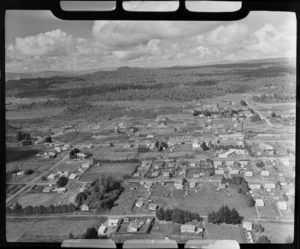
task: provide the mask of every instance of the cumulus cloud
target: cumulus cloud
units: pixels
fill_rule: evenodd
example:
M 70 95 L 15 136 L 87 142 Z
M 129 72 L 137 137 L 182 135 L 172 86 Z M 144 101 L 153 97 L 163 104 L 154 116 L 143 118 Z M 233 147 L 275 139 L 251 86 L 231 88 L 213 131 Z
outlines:
M 18 37 L 15 40 L 15 44 L 12 44 L 7 47 L 7 55 L 13 58 L 18 57 L 29 57 L 38 58 L 44 56 L 64 56 L 69 54 L 75 51 L 76 49 L 77 40 L 72 37 L 72 35 L 69 35 L 62 31 L 58 29 L 49 32 L 41 33 L 35 36 L 30 36 L 22 38 Z

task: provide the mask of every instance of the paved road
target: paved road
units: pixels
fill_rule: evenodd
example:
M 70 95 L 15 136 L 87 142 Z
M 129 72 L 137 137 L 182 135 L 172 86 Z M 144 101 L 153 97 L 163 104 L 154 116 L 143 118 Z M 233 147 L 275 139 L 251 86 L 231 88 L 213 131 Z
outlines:
M 6 204 L 7 206 L 11 204 L 15 199 L 23 193 L 23 194 L 31 189 L 36 182 L 42 178 L 42 177 L 47 175 L 52 171 L 63 163 L 69 156 L 66 156 L 58 162 L 53 166 L 43 173 L 33 179 L 27 183 L 26 184 L 24 187 L 19 190 L 14 194 L 6 199 Z
M 242 99 L 247 103 L 247 106 L 254 110 L 258 115 L 259 115 L 260 119 L 265 120 L 267 124 L 271 127 L 272 127 L 276 126 L 272 124 L 268 119 L 264 117 L 262 113 L 256 109 L 253 105 L 252 106 L 246 98 Z

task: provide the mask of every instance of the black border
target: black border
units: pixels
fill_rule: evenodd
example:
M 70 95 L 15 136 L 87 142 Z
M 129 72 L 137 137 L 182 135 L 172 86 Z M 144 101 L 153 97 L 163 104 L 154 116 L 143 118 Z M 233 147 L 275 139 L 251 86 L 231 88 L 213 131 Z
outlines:
M 111 11 L 105 11 L 95 12 L 89 11 L 81 12 L 71 11 L 65 12 L 60 7 L 59 0 L 0 0 L 0 27 L 1 31 L 0 42 L 0 76 L 1 80 L 0 91 L 0 111 L 1 115 L 0 128 L 0 146 L 1 150 L 0 157 L 1 162 L 0 175 L 0 247 L 14 248 L 19 247 L 60 247 L 61 243 L 18 243 L 6 242 L 5 227 L 5 194 L 6 196 L 5 187 L 5 120 L 5 11 L 10 9 L 31 10 L 51 10 L 54 15 L 59 18 L 65 20 L 79 19 L 84 20 L 178 20 L 220 20 L 229 21 L 241 19 L 247 16 L 250 11 L 276 11 L 295 12 L 297 20 L 297 38 L 299 29 L 298 21 L 298 17 L 300 13 L 300 1 L 295 0 L 267 1 L 243 0 L 241 9 L 235 12 L 213 13 L 190 12 L 185 7 L 185 0 L 179 0 L 179 9 L 173 12 L 128 12 L 123 9 L 122 4 L 122 0 L 116 0 L 116 8 Z M 297 71 L 296 100 L 296 157 L 295 166 L 296 164 L 295 205 L 294 242 L 291 244 L 240 244 L 241 248 L 244 249 L 256 247 L 261 248 L 288 248 L 299 248 L 299 193 L 300 187 L 299 182 L 299 167 L 298 169 L 300 151 L 299 138 L 299 109 L 300 105 L 299 94 L 299 87 L 298 66 L 300 61 L 299 50 L 299 39 L 297 39 L 297 51 L 296 64 Z M 178 248 L 184 248 L 184 244 L 178 244 Z M 122 244 L 117 244 L 117 248 L 122 248 Z M 160 0 L 150 0 L 154 2 Z M 167 2 L 173 0 L 163 0 Z M 233 2 L 239 0 L 229 0 Z M 226 0 L 217 0 L 221 2 Z

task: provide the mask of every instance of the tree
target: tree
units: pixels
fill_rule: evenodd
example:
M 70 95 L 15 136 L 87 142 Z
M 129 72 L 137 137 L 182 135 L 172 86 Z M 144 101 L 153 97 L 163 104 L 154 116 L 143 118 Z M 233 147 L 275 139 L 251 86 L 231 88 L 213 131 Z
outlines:
M 84 234 L 82 235 L 82 239 L 96 239 L 98 238 L 98 234 L 96 229 L 94 228 L 96 227 L 91 227 L 93 228 L 88 228 Z
M 284 201 L 288 201 L 288 198 L 286 194 L 284 193 L 282 196 L 282 197 Z
M 265 235 L 263 235 L 259 237 L 256 241 L 256 243 L 260 244 L 264 244 L 267 243 L 267 244 L 271 243 L 271 242 L 267 236 Z
M 56 183 L 57 186 L 60 187 L 64 187 L 68 182 L 68 178 L 66 176 L 62 176 L 60 177 L 59 177 Z
M 254 224 L 253 229 L 255 233 L 260 232 L 261 234 L 264 230 L 264 229 L 261 224 Z
M 264 165 L 263 161 L 258 161 L 256 164 L 257 167 L 262 168 Z
M 16 135 L 16 137 L 17 141 L 28 140 L 30 140 L 30 134 L 26 132 L 20 131 L 18 131 Z
M 74 237 L 72 233 L 69 233 L 68 238 L 69 239 L 73 239 Z
M 166 221 L 171 221 L 172 219 L 173 210 L 171 209 L 166 209 L 165 213 L 164 218 Z
M 276 113 L 274 111 L 271 113 L 271 117 L 274 118 L 276 117 Z
M 46 176 L 42 176 L 41 179 L 43 181 L 45 181 L 47 179 Z
M 162 207 L 158 209 L 157 208 L 156 215 L 157 219 L 160 220 L 164 220 L 165 218 L 165 213 Z
M 31 169 L 28 170 L 27 169 L 24 173 L 25 175 L 29 175 L 35 172 Z
M 247 195 L 246 196 L 246 200 L 247 204 L 249 207 L 253 207 L 255 205 L 255 201 L 251 195 L 249 194 Z
M 247 106 L 247 103 L 242 99 L 241 98 L 240 105 L 245 106 Z
M 52 141 L 52 140 L 51 136 L 47 136 L 45 139 L 46 144 L 47 143 L 51 143 Z

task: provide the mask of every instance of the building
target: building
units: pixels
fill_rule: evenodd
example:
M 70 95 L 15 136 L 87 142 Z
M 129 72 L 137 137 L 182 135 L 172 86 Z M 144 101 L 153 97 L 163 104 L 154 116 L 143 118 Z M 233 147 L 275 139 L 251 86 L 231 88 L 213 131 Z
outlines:
M 50 180 L 54 180 L 54 179 L 56 175 L 57 174 L 52 173 L 46 177 L 48 178 L 46 179 Z
M 214 166 L 215 168 L 222 165 L 222 161 L 214 161 Z
M 258 189 L 256 190 L 261 189 L 261 184 L 249 184 L 249 188 L 252 189 Z
M 135 205 L 135 206 L 139 208 L 142 207 L 143 203 L 144 202 L 140 200 L 136 202 Z
M 215 174 L 221 175 L 224 174 L 224 170 L 222 168 L 220 169 L 215 170 Z
M 62 187 L 63 188 L 58 188 L 56 189 L 57 193 L 64 193 L 68 190 L 67 189 Z
M 264 200 L 262 199 L 255 199 L 255 205 L 258 206 L 264 206 Z
M 107 230 L 107 226 L 101 225 L 98 230 L 98 235 L 104 235 Z
M 17 175 L 20 176 L 24 175 L 25 173 L 26 172 L 22 170 L 22 171 L 17 172 Z
M 183 225 L 181 225 L 181 233 L 194 233 L 196 229 L 195 225 L 185 224 Z
M 251 171 L 245 171 L 244 175 L 248 177 L 252 177 L 253 176 L 253 172 Z
M 109 218 L 108 221 L 108 227 L 113 227 L 118 225 L 119 221 L 119 219 Z
M 264 186 L 265 189 L 275 189 L 276 187 L 275 183 L 265 183 Z
M 89 168 L 90 167 L 90 163 L 89 162 L 85 162 L 81 164 L 83 165 L 80 167 L 85 168 Z
M 190 188 L 195 188 L 197 183 L 195 181 L 191 181 L 190 184 Z
M 72 172 L 69 176 L 70 181 L 71 180 L 74 180 L 77 176 L 77 174 L 73 173 Z
M 261 175 L 264 176 L 269 176 L 270 175 L 269 171 L 261 171 Z
M 223 158 L 227 158 L 235 154 L 237 152 L 233 149 L 232 149 L 228 150 L 228 151 L 218 155 L 220 156 L 218 157 Z
M 50 186 L 46 186 L 43 190 L 44 193 L 48 193 L 52 191 L 52 187 Z
M 89 211 L 89 206 L 85 204 L 84 203 L 81 207 L 81 211 Z
M 242 226 L 242 227 L 248 231 L 251 231 L 252 229 L 252 222 L 248 221 L 243 221 Z
M 234 166 L 234 161 L 226 161 L 226 165 L 229 166 Z
M 132 222 L 130 223 L 129 224 L 127 230 L 127 232 L 137 232 L 139 228 L 139 224 L 138 226 L 137 222 Z
M 284 201 L 278 201 L 277 204 L 279 209 L 281 209 L 285 210 L 289 207 L 287 207 L 287 203 Z
M 148 210 L 151 211 L 155 211 L 157 209 L 157 205 L 153 203 L 150 203 L 148 206 Z

